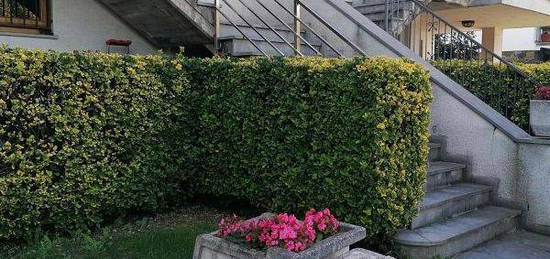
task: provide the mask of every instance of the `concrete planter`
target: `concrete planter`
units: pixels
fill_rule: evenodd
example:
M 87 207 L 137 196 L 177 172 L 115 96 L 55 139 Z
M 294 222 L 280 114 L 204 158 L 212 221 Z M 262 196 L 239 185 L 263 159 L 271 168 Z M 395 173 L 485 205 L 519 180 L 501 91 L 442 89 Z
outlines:
M 530 124 L 533 131 L 536 136 L 550 137 L 550 100 L 531 100 L 530 105 Z
M 344 223 L 340 223 L 341 227 L 341 231 L 337 234 L 321 241 L 315 244 L 308 249 L 299 253 L 291 252 L 281 248 L 270 248 L 265 251 L 254 250 L 226 240 L 216 237 L 214 233 L 200 235 L 196 240 L 193 259 L 278 259 L 316 259 L 325 258 L 329 259 L 342 258 L 345 253 L 349 251 L 349 246 L 365 238 L 366 234 L 366 230 L 362 227 Z M 258 217 L 250 220 L 256 220 L 274 215 L 266 213 Z

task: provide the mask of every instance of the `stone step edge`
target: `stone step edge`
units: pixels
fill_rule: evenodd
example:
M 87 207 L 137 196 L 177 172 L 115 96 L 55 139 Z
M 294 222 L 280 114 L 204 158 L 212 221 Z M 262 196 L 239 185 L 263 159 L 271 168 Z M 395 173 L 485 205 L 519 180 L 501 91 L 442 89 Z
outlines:
M 248 42 L 248 41 L 245 37 L 241 35 L 242 36 L 233 35 L 235 36 L 229 36 L 219 37 L 218 40 L 221 41 L 241 40 Z M 283 41 L 279 38 L 278 40 L 270 40 L 270 42 L 279 44 L 283 44 L 286 46 L 290 47 Z M 257 42 L 264 42 L 268 44 L 266 40 L 262 39 L 258 39 L 253 37 L 249 37 L 252 41 Z M 323 46 L 320 44 L 312 43 L 308 41 L 313 47 L 317 48 L 321 48 Z M 305 43 L 301 43 L 301 45 L 306 47 L 309 48 L 309 46 Z M 289 43 L 293 44 L 295 40 L 288 40 Z
M 280 33 L 290 33 L 294 34 L 294 31 L 290 30 L 286 27 L 284 27 L 284 25 L 269 25 L 276 31 Z M 255 29 L 265 31 L 273 32 L 270 28 L 262 24 L 252 24 Z M 252 27 L 247 24 L 243 22 L 242 23 L 236 22 L 234 23 L 241 29 L 248 29 L 252 30 Z M 231 23 L 222 21 L 220 23 L 221 26 L 235 28 Z M 301 34 L 307 34 L 307 33 L 306 29 L 302 28 L 301 30 Z
M 442 145 L 438 143 L 430 142 L 429 144 L 429 148 L 432 149 L 442 148 L 441 147 Z
M 475 231 L 502 221 L 510 219 L 517 217 L 521 214 L 521 211 L 499 207 L 487 206 L 471 212 L 467 213 L 455 218 L 453 218 L 441 223 L 437 223 L 430 225 L 414 230 L 406 230 L 402 231 L 395 236 L 394 240 L 398 243 L 402 245 L 408 246 L 425 247 L 430 247 L 442 245 L 454 239 L 456 239 Z M 477 226 L 469 226 L 470 228 L 466 231 L 457 232 L 452 235 L 447 235 L 447 237 L 441 240 L 428 240 L 417 232 L 418 231 L 423 229 L 434 228 L 438 225 L 444 225 L 450 222 L 456 221 L 463 220 L 481 213 L 482 212 L 487 210 L 491 211 L 492 210 L 499 213 L 493 213 L 494 217 L 493 219 L 482 224 Z M 420 239 L 426 242 L 410 241 L 404 238 L 400 238 L 400 236 L 403 236 L 403 233 L 414 233 L 411 235 L 416 235 Z
M 466 165 L 458 163 L 449 162 L 441 161 L 432 161 L 429 163 L 428 172 L 428 176 L 436 175 L 438 174 L 466 168 Z M 435 166 L 440 166 L 443 168 L 435 168 Z
M 467 198 L 476 195 L 483 194 L 487 192 L 491 192 L 493 190 L 492 186 L 478 184 L 466 183 L 457 183 L 450 185 L 441 187 L 431 191 L 426 192 L 428 193 L 440 193 L 446 190 L 453 189 L 459 187 L 474 187 L 475 189 L 470 191 L 450 196 L 448 199 L 443 200 L 427 205 L 422 204 L 420 208 L 421 211 L 430 209 L 435 208 L 450 202 Z

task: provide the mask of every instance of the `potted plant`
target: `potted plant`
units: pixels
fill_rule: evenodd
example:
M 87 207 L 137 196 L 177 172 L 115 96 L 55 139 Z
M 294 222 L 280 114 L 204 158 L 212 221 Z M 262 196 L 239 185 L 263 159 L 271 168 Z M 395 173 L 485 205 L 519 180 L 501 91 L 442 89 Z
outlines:
M 271 258 L 275 259 L 296 258 L 339 258 L 349 251 L 349 246 L 365 238 L 366 230 L 362 227 L 344 223 L 338 222 L 329 210 L 316 211 L 312 209 L 307 212 L 303 221 L 299 221 L 294 215 L 289 215 L 285 213 L 277 215 L 266 213 L 258 217 L 244 221 L 234 217 L 224 219 L 220 222 L 218 231 L 208 234 L 200 235 L 196 241 L 193 259 L 228 258 Z
M 530 122 L 532 130 L 536 136 L 546 137 L 550 137 L 550 86 L 542 86 L 537 89 L 536 93 L 537 99 L 531 100 L 530 105 Z

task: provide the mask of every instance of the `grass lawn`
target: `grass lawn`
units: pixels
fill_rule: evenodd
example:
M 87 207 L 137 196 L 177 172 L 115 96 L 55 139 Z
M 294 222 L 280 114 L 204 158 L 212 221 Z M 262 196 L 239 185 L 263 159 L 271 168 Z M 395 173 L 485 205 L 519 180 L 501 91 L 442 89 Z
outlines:
M 207 209 L 200 207 L 193 207 L 166 214 L 156 216 L 152 218 L 143 218 L 130 224 L 116 225 L 111 228 L 106 228 L 94 235 L 76 234 L 72 237 L 43 238 L 39 241 L 22 248 L 15 248 L 10 251 L 4 251 L 1 258 L 104 258 L 192 258 L 195 239 L 197 235 L 213 231 L 217 228 L 217 223 L 222 215 L 213 209 Z

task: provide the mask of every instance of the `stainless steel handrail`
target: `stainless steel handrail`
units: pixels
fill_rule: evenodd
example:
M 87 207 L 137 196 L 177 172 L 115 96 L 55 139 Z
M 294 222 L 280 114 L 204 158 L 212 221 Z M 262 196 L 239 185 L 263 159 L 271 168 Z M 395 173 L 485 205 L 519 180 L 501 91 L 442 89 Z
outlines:
M 274 49 L 281 55 L 284 56 L 286 55 L 280 50 L 268 39 L 261 33 L 256 29 L 256 27 L 249 22 L 229 3 L 230 2 L 226 0 L 224 1 L 231 10 L 241 19 L 252 29 L 265 41 Z
M 322 57 L 322 53 L 319 51 L 302 36 L 301 33 L 295 32 L 297 31 L 293 29 L 288 25 L 278 16 L 274 13 L 266 6 L 259 0 L 256 2 L 261 6 L 271 15 L 275 18 L 284 26 L 291 31 L 302 41 L 309 47 L 316 52 L 317 55 L 321 55 Z
M 363 50 L 350 40 L 346 37 L 339 31 L 335 28 L 327 21 L 321 17 L 318 13 L 313 10 L 301 1 L 299 0 L 295 0 L 298 1 L 301 5 L 304 9 L 305 9 L 319 21 L 335 34 L 355 50 L 364 56 L 368 56 L 367 55 Z
M 219 6 L 215 6 L 216 10 L 224 17 L 225 17 L 228 22 L 243 35 L 257 50 L 265 56 L 268 56 L 260 47 L 243 32 L 238 25 L 237 25 L 223 12 Z M 217 37 L 215 40 L 218 41 Z
M 251 13 L 260 21 L 266 26 L 273 32 L 282 40 L 295 51 L 298 55 L 303 56 L 304 56 L 302 52 L 297 49 L 281 35 L 271 26 L 266 22 L 255 12 L 246 4 L 245 4 L 243 0 L 236 0 L 238 1 Z
M 276 3 L 280 6 L 281 6 L 283 10 L 284 10 L 292 16 L 297 20 L 303 24 L 307 29 L 332 50 L 341 57 L 343 57 L 343 55 L 327 41 L 314 30 L 306 23 L 303 22 L 301 18 L 295 15 L 293 11 L 288 10 L 288 8 L 283 5 L 277 0 L 272 0 Z M 298 0 L 294 0 L 296 1 Z

